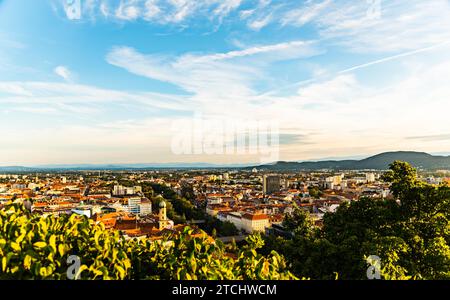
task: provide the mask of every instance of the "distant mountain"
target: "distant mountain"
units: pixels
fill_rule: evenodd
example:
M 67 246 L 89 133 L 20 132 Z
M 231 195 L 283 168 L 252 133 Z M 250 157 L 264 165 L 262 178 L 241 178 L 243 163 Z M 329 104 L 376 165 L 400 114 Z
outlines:
M 278 171 L 292 171 L 328 169 L 333 170 L 363 170 L 367 169 L 384 170 L 395 160 L 407 161 L 417 168 L 430 170 L 443 169 L 450 169 L 450 156 L 435 156 L 422 152 L 400 151 L 382 153 L 371 157 L 359 160 L 354 159 L 338 160 L 305 161 L 303 162 L 290 162 L 280 161 L 275 163 L 257 166 L 252 166 L 249 164 L 231 164 L 227 165 L 202 163 L 161 163 L 127 164 L 80 164 L 42 165 L 29 167 L 15 166 L 0 167 L 0 172 L 33 172 L 71 170 L 71 171 L 92 170 L 136 170 L 159 169 L 243 169 L 249 170 L 255 167 L 259 169 Z
M 159 169 L 220 169 L 241 168 L 249 166 L 249 164 L 232 164 L 226 165 L 202 163 L 144 163 L 140 164 L 61 164 L 41 165 L 29 167 L 17 166 L 8 166 L 4 167 L 0 166 L 0 172 L 31 172 L 54 171 L 83 171 L 106 170 L 136 170 Z
M 317 161 L 293 162 L 286 162 L 282 161 L 272 164 L 257 166 L 258 169 L 286 171 L 315 170 L 327 169 L 336 170 L 363 170 L 367 169 L 382 170 L 388 169 L 389 164 L 397 160 L 405 161 L 420 169 L 432 170 L 441 169 L 450 169 L 450 156 L 435 156 L 422 152 L 399 151 L 397 152 L 389 152 L 383 153 L 367 158 L 360 160 L 339 160 Z
M 7 166 L 1 167 L 0 165 L 0 171 L 7 172 L 31 172 L 35 170 L 35 168 L 26 167 L 20 166 Z

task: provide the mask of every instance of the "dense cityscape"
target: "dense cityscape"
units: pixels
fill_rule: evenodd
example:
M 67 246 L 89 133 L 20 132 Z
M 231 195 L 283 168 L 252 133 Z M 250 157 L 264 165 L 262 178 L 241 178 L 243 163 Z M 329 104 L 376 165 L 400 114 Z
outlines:
M 148 238 L 152 240 L 161 239 L 164 232 L 180 231 L 187 225 L 208 229 L 209 235 L 214 231 L 223 241 L 230 242 L 234 239 L 240 241 L 250 233 L 259 232 L 266 234 L 286 234 L 282 224 L 285 216 L 292 213 L 295 205 L 309 212 L 316 226 L 321 226 L 324 213 L 333 213 L 343 203 L 350 203 L 364 197 L 375 199 L 393 199 L 388 184 L 380 179 L 381 171 L 352 171 L 338 172 L 325 170 L 321 171 L 277 174 L 262 172 L 254 168 L 248 171 L 234 170 L 227 171 L 207 170 L 98 171 L 41 173 L 35 174 L 0 174 L 0 203 L 11 201 L 25 204 L 32 212 L 45 216 L 67 214 L 78 214 L 104 224 L 105 228 L 119 230 L 128 238 Z M 422 181 L 436 185 L 450 183 L 450 172 L 439 171 L 432 175 L 423 174 Z

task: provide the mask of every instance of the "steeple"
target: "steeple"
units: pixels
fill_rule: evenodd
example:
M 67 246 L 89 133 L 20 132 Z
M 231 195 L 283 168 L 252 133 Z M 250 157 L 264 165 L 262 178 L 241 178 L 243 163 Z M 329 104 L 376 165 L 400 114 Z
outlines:
M 162 220 L 167 220 L 166 209 L 166 204 L 164 200 L 159 203 L 159 219 Z
M 166 204 L 164 200 L 162 200 L 159 204 L 159 223 L 158 221 L 159 229 L 161 230 L 167 227 L 169 223 L 166 212 Z

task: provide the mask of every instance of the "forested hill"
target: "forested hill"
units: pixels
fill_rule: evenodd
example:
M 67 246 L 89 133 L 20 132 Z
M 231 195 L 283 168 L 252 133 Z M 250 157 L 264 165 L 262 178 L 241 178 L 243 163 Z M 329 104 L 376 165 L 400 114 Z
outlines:
M 388 169 L 389 164 L 397 160 L 408 162 L 416 168 L 429 170 L 446 169 L 450 169 L 450 156 L 435 156 L 422 152 L 397 151 L 399 152 L 386 152 L 361 160 L 339 160 L 317 161 L 295 162 L 285 162 L 281 161 L 273 164 L 258 166 L 257 169 L 278 170 L 318 170 L 323 169 L 346 170 L 361 170 L 368 169 L 383 170 Z

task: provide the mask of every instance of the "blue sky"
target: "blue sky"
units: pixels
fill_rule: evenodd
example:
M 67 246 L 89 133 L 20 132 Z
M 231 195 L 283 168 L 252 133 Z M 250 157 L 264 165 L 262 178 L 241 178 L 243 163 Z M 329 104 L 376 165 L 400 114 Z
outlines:
M 0 0 L 0 125 L 3 130 L 0 151 L 0 165 L 21 165 L 79 163 L 207 162 L 216 163 L 239 163 L 260 161 L 260 153 L 198 154 L 177 153 L 173 149 L 174 136 L 193 134 L 191 129 L 182 126 L 200 115 L 202 119 L 223 122 L 271 121 L 276 123 L 280 133 L 279 159 L 292 160 L 361 156 L 394 150 L 412 150 L 441 153 L 450 151 L 450 122 L 448 117 L 450 90 L 450 4 L 448 0 L 374 0 L 360 1 L 338 0 L 196 0 L 79 0 L 51 0 Z

